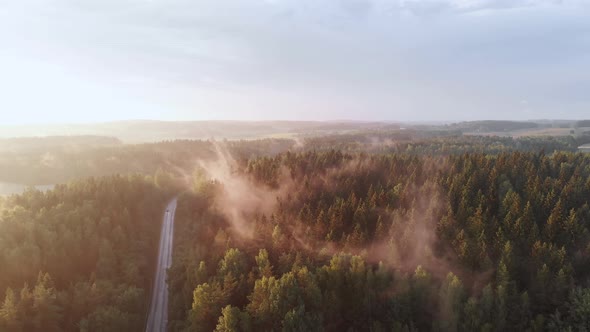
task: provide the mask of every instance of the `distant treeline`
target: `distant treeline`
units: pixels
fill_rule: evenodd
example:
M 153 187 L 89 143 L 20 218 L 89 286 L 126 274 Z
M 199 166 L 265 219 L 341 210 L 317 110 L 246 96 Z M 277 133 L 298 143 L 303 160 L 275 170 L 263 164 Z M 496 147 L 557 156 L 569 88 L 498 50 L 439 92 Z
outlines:
M 90 147 L 73 149 L 66 149 L 61 145 L 54 147 L 31 149 L 13 149 L 9 151 L 0 152 L 0 182 L 6 182 L 33 185 L 63 183 L 75 179 L 91 176 L 104 176 L 116 174 L 153 174 L 160 169 L 180 175 L 184 172 L 190 173 L 195 168 L 198 160 L 206 160 L 214 156 L 215 145 L 210 141 L 200 141 L 179 140 L 148 144 L 103 146 L 94 148 Z M 272 140 L 268 139 L 253 141 L 232 141 L 225 144 L 237 157 L 247 158 L 259 155 L 276 153 L 287 150 L 295 143 L 290 140 Z M 75 145 L 76 139 L 72 138 L 70 143 Z
M 531 122 L 505 121 L 501 120 L 498 121 L 494 120 L 487 120 L 483 121 L 474 121 L 464 122 L 453 124 L 449 126 L 452 129 L 459 130 L 463 132 L 507 132 L 517 130 L 537 128 L 540 126 L 537 123 Z
M 122 121 L 116 122 L 89 124 L 65 125 L 25 126 L 12 127 L 0 125 L 0 137 L 46 136 L 67 134 L 77 135 L 115 136 L 119 138 L 126 143 L 142 143 L 176 139 L 252 139 L 277 135 L 300 134 L 304 135 L 309 134 L 319 135 L 340 132 L 362 130 L 382 130 L 399 129 L 399 124 L 383 122 L 370 122 L 336 121 L 326 122 L 312 121 L 179 121 Z
M 406 153 L 418 155 L 445 155 L 460 154 L 468 152 L 476 152 L 490 154 L 496 154 L 509 151 L 535 152 L 542 151 L 549 153 L 560 151 L 576 152 L 579 146 L 590 142 L 590 135 L 576 136 L 545 136 L 523 137 L 518 138 L 498 136 L 465 136 L 453 131 L 423 131 L 415 132 L 409 131 L 407 132 L 398 132 L 394 134 L 366 133 L 316 137 L 306 139 L 303 150 L 325 151 L 335 149 L 350 152 L 388 153 Z
M 116 146 L 122 144 L 120 140 L 112 137 L 96 136 L 52 136 L 48 137 L 33 137 L 11 138 L 0 139 L 0 153 L 11 153 L 15 155 L 24 155 L 32 153 L 44 153 L 50 151 L 62 151 L 77 152 L 84 149 L 111 146 Z
M 296 139 L 271 139 L 228 141 L 206 141 L 180 140 L 146 144 L 130 145 L 122 145 L 117 139 L 96 137 L 66 137 L 23 139 L 0 141 L 0 182 L 5 182 L 32 185 L 63 183 L 73 179 L 91 176 L 105 176 L 115 174 L 153 174 L 159 169 L 179 175 L 190 174 L 199 161 L 214 158 L 216 146 L 222 145 L 237 158 L 243 160 L 259 156 L 272 155 L 287 151 L 328 151 L 333 149 L 356 153 L 406 153 L 418 155 L 445 155 L 475 152 L 494 154 L 509 151 L 544 151 L 549 154 L 558 151 L 576 151 L 579 146 L 590 142 L 590 136 L 536 137 L 513 138 L 509 137 L 463 136 L 459 131 L 445 130 L 409 130 L 365 131 L 355 133 L 321 136 L 313 136 Z

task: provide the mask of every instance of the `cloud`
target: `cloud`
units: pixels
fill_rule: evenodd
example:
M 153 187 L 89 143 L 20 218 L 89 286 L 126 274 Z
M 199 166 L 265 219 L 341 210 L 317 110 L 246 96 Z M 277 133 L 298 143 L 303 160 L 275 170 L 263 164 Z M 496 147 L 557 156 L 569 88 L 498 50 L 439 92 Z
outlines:
M 445 12 L 460 13 L 465 13 L 487 11 L 503 10 L 529 8 L 550 7 L 576 7 L 584 5 L 582 1 L 574 0 L 399 0 L 400 8 L 404 10 L 408 10 L 416 14 L 440 14 Z
M 577 91 L 589 81 L 590 53 L 590 13 L 587 2 L 580 0 L 290 0 L 212 1 L 168 0 L 73 1 L 69 0 L 17 0 L 0 4 L 0 61 L 14 72 L 27 69 L 17 63 L 36 62 L 71 73 L 96 85 L 105 86 L 128 98 L 115 100 L 104 108 L 115 108 L 118 102 L 140 110 L 147 103 L 166 107 L 169 119 L 196 118 L 256 119 L 267 118 L 326 120 L 330 118 L 408 120 L 513 117 L 523 98 L 535 103 L 537 113 L 549 117 L 557 106 L 573 117 L 582 117 L 590 101 Z M 59 110 L 62 101 L 54 100 L 46 106 Z M 0 78 L 0 85 L 11 86 L 11 78 Z M 22 107 L 16 101 L 7 106 L 0 101 L 1 108 Z

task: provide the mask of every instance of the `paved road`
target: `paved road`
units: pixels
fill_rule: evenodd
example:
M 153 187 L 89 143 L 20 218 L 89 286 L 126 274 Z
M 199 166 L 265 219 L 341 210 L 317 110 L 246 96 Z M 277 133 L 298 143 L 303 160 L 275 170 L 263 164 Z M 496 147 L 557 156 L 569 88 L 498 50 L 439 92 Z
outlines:
M 177 204 L 177 199 L 173 199 L 168 205 L 164 214 L 159 246 L 159 253 L 156 273 L 153 287 L 151 303 L 146 332 L 166 332 L 168 311 L 168 290 L 166 276 L 167 278 L 167 269 L 171 266 L 172 260 L 172 249 L 175 211 Z

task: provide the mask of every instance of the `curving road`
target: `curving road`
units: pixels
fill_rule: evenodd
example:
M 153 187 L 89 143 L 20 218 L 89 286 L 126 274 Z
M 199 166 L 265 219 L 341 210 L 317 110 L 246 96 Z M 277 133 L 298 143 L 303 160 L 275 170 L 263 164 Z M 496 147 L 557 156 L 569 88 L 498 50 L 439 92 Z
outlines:
M 152 293 L 152 297 L 146 330 L 146 332 L 166 332 L 168 311 L 168 290 L 166 276 L 167 278 L 167 269 L 171 266 L 172 260 L 172 250 L 174 226 L 174 217 L 178 199 L 174 198 L 168 205 L 164 214 L 160 239 L 158 261 Z

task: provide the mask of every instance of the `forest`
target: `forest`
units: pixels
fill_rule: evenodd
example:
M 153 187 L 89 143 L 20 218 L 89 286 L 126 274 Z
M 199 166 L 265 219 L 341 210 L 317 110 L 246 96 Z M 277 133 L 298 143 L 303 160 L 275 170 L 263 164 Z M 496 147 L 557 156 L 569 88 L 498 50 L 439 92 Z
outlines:
M 347 154 L 336 150 L 325 152 L 288 152 L 272 157 L 256 158 L 236 167 L 233 179 L 201 183 L 189 194 L 183 195 L 179 215 L 174 265 L 169 272 L 171 294 L 170 329 L 175 331 L 583 331 L 590 328 L 590 289 L 588 284 L 590 251 L 589 216 L 590 156 L 577 153 L 505 152 L 494 155 L 477 153 L 437 156 Z M 235 197 L 255 197 L 242 204 Z
M 590 331 L 590 154 L 575 152 L 578 146 L 587 142 L 585 137 L 547 137 L 525 138 L 462 136 L 451 133 L 390 131 L 310 137 L 300 140 L 278 139 L 216 142 L 182 140 L 150 144 L 128 145 L 98 138 L 101 146 L 74 151 L 52 146 L 57 156 L 73 160 L 78 176 L 63 176 L 71 181 L 46 192 L 31 189 L 22 194 L 0 197 L 0 331 L 144 331 L 162 218 L 167 201 L 178 196 L 172 266 L 168 271 L 169 302 L 168 331 Z M 48 149 L 21 154 L 26 160 Z
M 157 187 L 152 179 L 141 176 L 113 176 L 102 178 L 91 178 L 57 186 L 54 190 L 43 192 L 31 189 L 23 194 L 0 198 L 0 293 L 4 294 L 0 309 L 0 331 L 138 331 L 143 329 L 152 279 L 162 212 L 169 194 L 164 188 Z
M 538 151 L 542 149 L 549 154 L 555 151 L 577 151 L 578 147 L 590 142 L 590 135 L 553 137 L 524 137 L 518 138 L 490 136 L 462 136 L 461 132 L 454 130 L 407 129 L 403 130 L 364 130 L 340 134 L 300 136 L 294 139 L 274 138 L 251 140 L 218 141 L 214 140 L 177 140 L 138 144 L 122 144 L 118 139 L 96 136 L 83 136 L 0 139 L 0 182 L 34 185 L 51 185 L 89 177 L 138 174 L 152 175 L 159 170 L 172 173 L 179 177 L 192 172 L 199 161 L 215 159 L 215 145 L 222 144 L 238 159 L 248 159 L 290 151 L 323 151 L 338 150 L 351 153 L 364 152 L 382 154 L 400 153 L 418 155 L 443 155 L 473 152 L 495 154 L 507 151 Z

